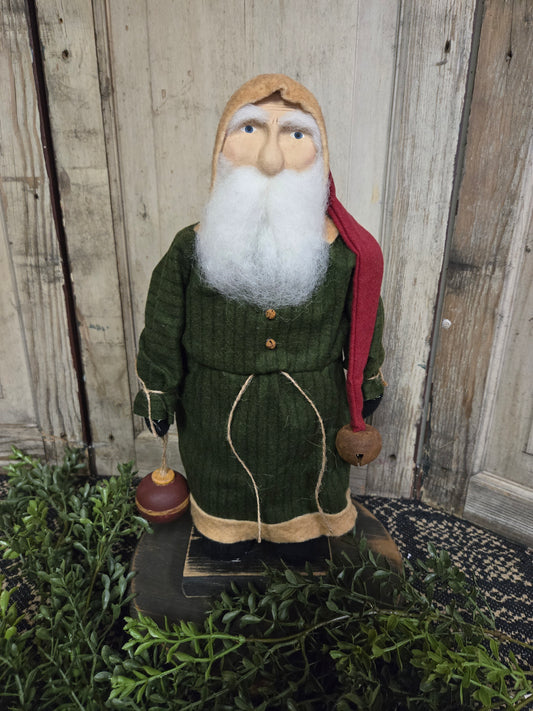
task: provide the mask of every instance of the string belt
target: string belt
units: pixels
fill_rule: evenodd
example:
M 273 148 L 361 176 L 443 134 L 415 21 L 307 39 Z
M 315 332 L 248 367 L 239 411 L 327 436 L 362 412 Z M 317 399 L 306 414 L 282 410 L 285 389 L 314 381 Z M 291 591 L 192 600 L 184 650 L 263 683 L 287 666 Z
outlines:
M 317 508 L 323 519 L 331 535 L 334 533 L 331 528 L 319 501 L 319 497 L 327 462 L 327 458 L 326 435 L 323 420 L 316 406 L 312 400 L 296 381 L 286 371 L 280 371 L 298 390 L 312 407 L 315 413 L 320 425 L 322 440 L 322 449 L 321 466 L 315 489 L 315 500 Z
M 333 533 L 319 499 L 320 490 L 322 485 L 327 463 L 327 457 L 326 434 L 323 420 L 316 406 L 312 400 L 296 381 L 296 380 L 285 371 L 280 373 L 291 382 L 311 406 L 316 416 L 320 426 L 322 443 L 321 466 L 315 489 L 315 500 L 318 511 L 323 518 L 325 524 L 331 535 Z M 234 447 L 231 435 L 231 428 L 235 411 L 239 403 L 254 377 L 252 373 L 245 381 L 232 405 L 227 424 L 227 440 L 233 453 L 249 477 L 255 494 L 257 511 L 257 540 L 261 543 L 262 526 L 259 491 L 254 476 Z M 159 439 L 153 425 L 151 407 L 151 394 L 164 394 L 164 391 L 149 389 L 139 375 L 137 370 L 137 366 L 135 362 L 135 372 L 148 402 L 148 417 L 150 430 L 155 439 Z M 162 439 L 162 457 L 160 469 L 163 474 L 167 472 L 166 456 L 168 443 L 168 432 Z
M 320 490 L 322 485 L 327 463 L 327 456 L 326 435 L 323 420 L 316 406 L 312 400 L 291 375 L 284 371 L 280 373 L 289 380 L 303 396 L 313 409 L 319 422 L 321 431 L 322 447 L 321 466 L 315 489 L 315 500 L 318 511 L 322 517 L 331 536 L 333 532 L 321 505 L 319 499 Z M 254 377 L 254 374 L 250 374 L 244 383 L 234 401 L 230 412 L 227 424 L 227 440 L 232 452 L 239 462 L 251 480 L 256 500 L 257 514 L 257 541 L 261 542 L 262 526 L 259 491 L 256 482 L 252 473 L 246 464 L 237 452 L 234 446 L 231 435 L 231 428 L 234 415 L 237 406 Z
M 257 538 L 258 542 L 261 542 L 261 522 L 260 501 L 258 488 L 252 473 L 237 452 L 234 447 L 231 435 L 231 427 L 235 410 L 244 393 L 254 377 L 252 373 L 244 383 L 233 403 L 227 423 L 227 439 L 232 452 L 246 472 L 252 483 L 256 499 L 257 513 L 257 523 L 258 529 Z

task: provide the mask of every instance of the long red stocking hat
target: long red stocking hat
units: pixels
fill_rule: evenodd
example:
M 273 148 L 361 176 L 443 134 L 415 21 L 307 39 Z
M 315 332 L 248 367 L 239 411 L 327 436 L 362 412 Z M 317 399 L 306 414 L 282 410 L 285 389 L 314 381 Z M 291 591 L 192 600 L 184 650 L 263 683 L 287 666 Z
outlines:
M 365 430 L 365 424 L 362 416 L 363 400 L 362 390 L 363 374 L 369 355 L 378 307 L 383 273 L 383 257 L 381 249 L 376 239 L 350 215 L 336 197 L 335 186 L 330 172 L 329 179 L 329 203 L 327 211 L 348 248 L 356 255 L 353 284 L 353 298 L 351 318 L 350 343 L 347 378 L 347 393 L 351 422 L 351 427 L 354 432 Z

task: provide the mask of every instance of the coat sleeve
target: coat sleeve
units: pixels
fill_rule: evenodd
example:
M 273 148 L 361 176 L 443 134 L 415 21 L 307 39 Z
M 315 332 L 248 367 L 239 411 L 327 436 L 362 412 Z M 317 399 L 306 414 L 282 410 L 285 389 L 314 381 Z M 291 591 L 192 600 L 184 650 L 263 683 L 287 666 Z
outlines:
M 362 389 L 364 401 L 376 399 L 383 395 L 385 384 L 381 374 L 381 367 L 383 363 L 385 354 L 382 342 L 384 323 L 384 308 L 382 300 L 380 296 L 379 302 L 371 345 L 366 365 L 364 371 Z M 344 368 L 348 369 L 349 349 L 349 331 L 344 346 Z M 350 319 L 352 298 L 347 299 L 346 312 L 347 318 Z
M 383 395 L 385 384 L 381 372 L 381 367 L 383 363 L 385 354 L 382 342 L 384 323 L 384 309 L 381 297 L 380 297 L 372 341 L 367 362 L 364 370 L 362 387 L 363 395 L 363 400 L 372 400 Z
M 184 249 L 184 232 L 178 234 L 169 250 L 155 268 L 152 274 L 145 310 L 145 326 L 140 338 L 137 360 L 137 375 L 147 388 L 148 396 L 144 388 L 138 392 L 134 402 L 134 413 L 155 420 L 166 419 L 172 424 L 180 387 L 186 369 L 186 360 L 181 342 L 185 325 L 185 296 L 191 260 L 190 250 Z

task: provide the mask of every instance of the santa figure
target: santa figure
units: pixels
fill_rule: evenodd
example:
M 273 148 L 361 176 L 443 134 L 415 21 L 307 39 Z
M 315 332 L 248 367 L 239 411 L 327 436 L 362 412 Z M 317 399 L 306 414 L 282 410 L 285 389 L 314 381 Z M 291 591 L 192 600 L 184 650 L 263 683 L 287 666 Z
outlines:
M 378 243 L 339 205 L 330 174 L 326 133 L 321 110 L 314 96 L 300 84 L 283 75 L 261 75 L 243 85 L 230 99 L 220 121 L 214 149 L 212 190 L 200 223 L 181 230 L 153 273 L 146 306 L 145 328 L 140 339 L 137 368 L 144 386 L 135 399 L 135 413 L 148 418 L 161 436 L 176 417 L 180 449 L 190 489 L 192 521 L 202 536 L 224 545 L 263 539 L 277 543 L 297 543 L 325 536 L 339 536 L 353 529 L 356 513 L 349 491 L 349 463 L 364 464 L 379 454 L 380 434 L 362 420 L 379 404 L 385 386 L 381 376 L 383 315 L 380 297 L 382 258 Z

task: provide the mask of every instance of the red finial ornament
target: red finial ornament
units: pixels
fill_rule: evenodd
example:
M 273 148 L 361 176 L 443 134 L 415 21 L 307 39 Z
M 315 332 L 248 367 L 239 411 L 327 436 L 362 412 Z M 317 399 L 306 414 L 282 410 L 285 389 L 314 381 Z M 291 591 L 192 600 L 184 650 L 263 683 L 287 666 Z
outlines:
M 185 477 L 171 469 L 157 469 L 142 479 L 137 488 L 135 501 L 140 514 L 149 521 L 153 523 L 167 523 L 177 519 L 185 513 L 189 504 L 189 490 Z
M 187 482 L 184 476 L 166 467 L 166 453 L 168 442 L 168 433 L 163 438 L 163 449 L 161 466 L 150 474 L 143 478 L 137 487 L 135 503 L 140 513 L 144 518 L 153 523 L 166 523 L 176 520 L 185 513 L 189 504 L 189 490 Z

